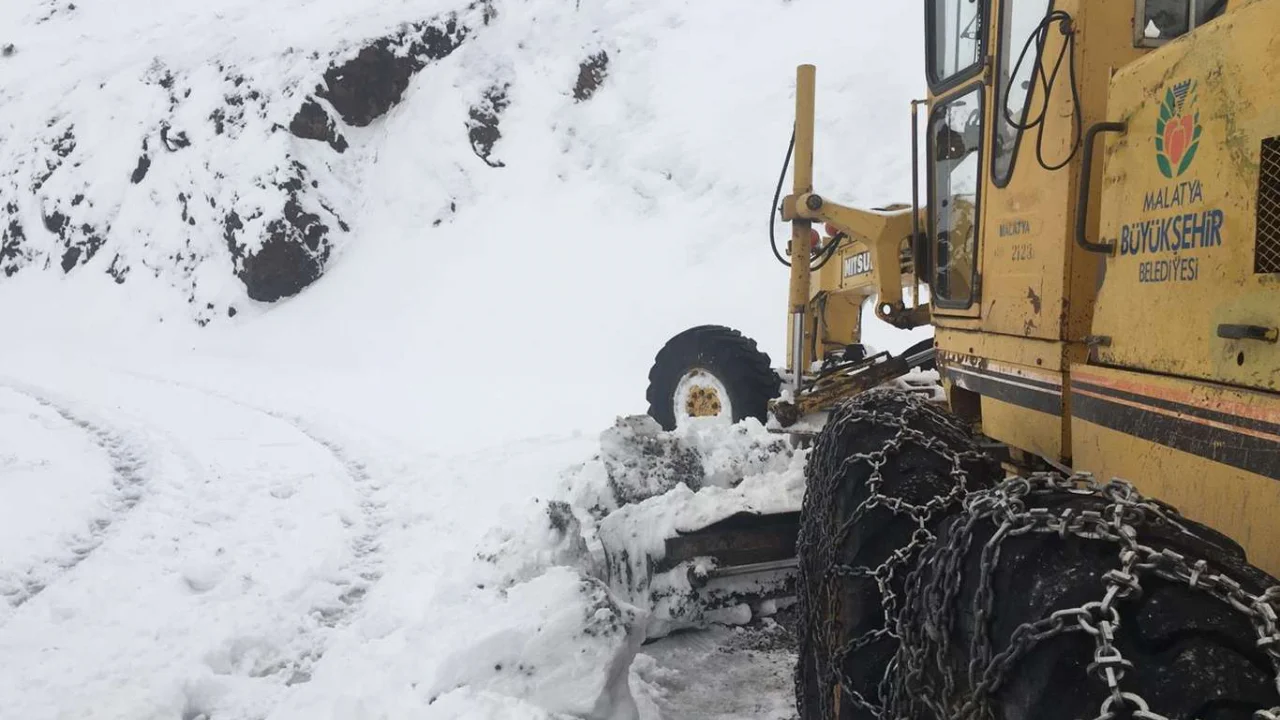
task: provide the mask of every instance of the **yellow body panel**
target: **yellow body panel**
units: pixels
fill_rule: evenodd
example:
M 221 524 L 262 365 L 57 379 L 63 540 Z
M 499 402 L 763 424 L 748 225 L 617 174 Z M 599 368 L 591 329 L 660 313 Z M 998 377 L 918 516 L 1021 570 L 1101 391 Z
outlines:
M 1028 410 L 1019 405 L 1002 401 L 984 394 L 981 398 L 982 428 L 984 434 L 999 440 L 1014 448 L 1048 459 L 1057 460 L 1062 456 L 1061 417 Z
M 1060 341 L 1020 337 L 950 328 L 938 328 L 935 335 L 938 363 L 943 375 L 955 386 L 979 394 L 981 427 L 983 434 L 1010 446 L 1056 462 L 1070 458 L 1070 425 L 1064 421 L 1063 390 L 1065 368 L 1071 357 L 1084 357 L 1083 345 L 1070 346 Z
M 1276 535 L 1280 520 L 1280 395 L 1239 389 L 1211 383 L 1075 364 L 1072 368 L 1072 431 L 1075 468 L 1092 472 L 1101 479 L 1121 477 L 1131 480 L 1143 492 L 1176 506 L 1183 514 L 1228 535 L 1245 547 L 1251 561 L 1274 575 L 1280 575 L 1280 544 Z
M 945 252 L 948 272 L 926 312 L 904 312 L 901 289 L 915 271 L 910 243 L 913 215 L 862 211 L 831 204 L 805 183 L 783 205 L 784 218 L 801 223 L 831 223 L 852 237 L 808 285 L 806 349 L 857 342 L 859 302 L 873 292 L 898 302 L 890 316 L 900 328 L 932 323 L 939 370 L 954 411 L 978 422 L 984 434 L 1007 445 L 1020 462 L 1036 456 L 1108 477 L 1118 475 L 1243 543 L 1260 567 L 1279 573 L 1280 429 L 1280 273 L 1255 269 L 1259 201 L 1280 205 L 1276 185 L 1260 185 L 1261 147 L 1272 137 L 1280 154 L 1280 0 L 1231 0 L 1222 15 L 1171 41 L 1135 44 L 1137 3 L 1120 0 L 1054 0 L 1051 8 L 1071 16 L 1076 88 L 1064 75 L 1044 98 L 1044 85 L 1032 82 L 1026 104 L 1045 121 L 1019 137 L 1007 183 L 998 184 L 992 158 L 1002 61 L 1000 21 L 1014 0 L 989 0 L 986 51 L 974 68 L 928 96 L 926 164 L 931 168 L 918 228 L 929 237 L 931 267 Z M 1081 142 L 1089 126 L 1125 122 L 1124 134 L 1106 135 L 1087 157 Z M 1050 66 L 1069 40 L 1055 23 L 1036 62 Z M 971 102 L 935 126 L 935 111 L 975 92 L 982 97 L 982 112 L 970 115 Z M 1119 250 L 1110 256 L 1076 242 L 1079 231 Z M 958 168 L 976 157 L 976 192 Z M 927 206 L 943 191 L 937 223 Z M 970 131 L 979 115 L 983 122 L 979 146 Z M 803 127 L 813 110 L 797 108 Z M 939 177 L 947 179 L 945 192 L 932 185 Z M 939 279 L 933 267 L 922 282 Z
M 1280 274 L 1257 274 L 1254 268 L 1260 149 L 1263 139 L 1280 136 L 1280 3 L 1272 0 L 1252 4 L 1216 20 L 1118 72 L 1112 81 L 1110 119 L 1126 121 L 1128 130 L 1108 141 L 1103 186 L 1101 237 L 1118 245 L 1118 254 L 1106 259 L 1106 273 L 1097 301 L 1093 332 L 1110 340 L 1097 351 L 1102 363 L 1280 391 L 1280 343 L 1218 338 L 1218 326 L 1227 324 L 1280 328 Z M 1162 115 L 1166 115 L 1166 133 L 1157 134 Z
M 935 343 L 941 355 L 956 354 L 983 357 L 1045 371 L 1061 372 L 1064 368 L 1063 359 L 1066 345 L 1060 341 L 1015 337 L 940 326 L 935 333 Z

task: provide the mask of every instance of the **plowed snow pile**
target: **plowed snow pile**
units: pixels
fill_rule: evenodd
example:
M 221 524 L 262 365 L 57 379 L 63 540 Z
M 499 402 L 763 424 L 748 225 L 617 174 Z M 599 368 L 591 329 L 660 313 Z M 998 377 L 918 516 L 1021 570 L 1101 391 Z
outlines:
M 404 0 L 368 4 L 334 0 L 5 0 L 0 6 L 0 707 L 5 718 L 159 719 L 680 717 L 683 693 L 667 671 L 700 656 L 639 643 L 701 618 L 682 613 L 669 586 L 607 587 L 599 539 L 610 532 L 640 553 L 658 548 L 662 534 L 701 524 L 743 505 L 765 510 L 798 501 L 803 459 L 757 425 L 660 434 L 641 420 L 649 364 L 666 339 L 692 325 L 720 322 L 755 338 L 778 365 L 783 354 L 786 271 L 770 255 L 764 221 L 792 125 L 794 65 L 818 64 L 818 186 L 844 203 L 873 206 L 910 199 L 908 100 L 922 92 L 918 6 L 791 0 L 689 3 L 678 0 Z M 902 350 L 924 333 L 891 335 L 879 327 L 867 342 Z M 769 676 L 785 661 L 773 654 L 756 669 Z

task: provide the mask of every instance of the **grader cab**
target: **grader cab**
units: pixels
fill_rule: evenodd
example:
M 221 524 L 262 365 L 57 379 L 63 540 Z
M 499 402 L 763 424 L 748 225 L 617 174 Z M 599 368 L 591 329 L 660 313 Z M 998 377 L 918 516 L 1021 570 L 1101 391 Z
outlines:
M 680 333 L 659 354 L 650 378 L 650 414 L 668 428 L 708 415 L 732 423 L 754 416 L 808 452 L 804 504 L 787 512 L 743 516 L 672 539 L 684 559 L 775 573 L 758 591 L 797 597 L 801 624 L 796 696 L 802 718 L 1280 718 L 1280 587 L 1280 345 L 1280 0 L 925 0 L 926 98 L 911 104 L 911 151 L 926 169 L 911 203 L 869 210 L 847 207 L 813 183 L 816 68 L 797 68 L 795 129 L 772 209 L 792 225 L 788 251 L 774 253 L 790 269 L 785 367 L 774 371 L 752 341 L 716 325 Z M 873 315 L 899 329 L 932 326 L 933 338 L 897 356 L 870 351 L 861 342 L 862 305 L 874 296 Z M 788 166 L 792 192 L 781 196 Z

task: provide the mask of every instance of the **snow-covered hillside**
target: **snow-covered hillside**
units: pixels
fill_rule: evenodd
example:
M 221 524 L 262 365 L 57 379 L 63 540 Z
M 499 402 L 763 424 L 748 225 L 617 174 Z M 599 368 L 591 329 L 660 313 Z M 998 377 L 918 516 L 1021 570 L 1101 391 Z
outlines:
M 661 658 L 632 663 L 642 620 L 592 579 L 589 540 L 551 514 L 618 415 L 643 413 L 647 367 L 669 335 L 707 321 L 738 327 L 781 360 L 787 273 L 769 253 L 765 219 L 790 132 L 795 64 L 818 64 L 818 187 L 847 203 L 880 204 L 910 198 L 907 100 L 920 92 L 919 7 L 826 1 L 418 0 L 357 4 L 332 0 L 173 0 L 8 0 L 0 5 L 0 541 L 0 715 L 28 718 L 545 717 L 655 717 L 664 710 Z M 869 342 L 901 349 L 920 337 L 878 328 Z

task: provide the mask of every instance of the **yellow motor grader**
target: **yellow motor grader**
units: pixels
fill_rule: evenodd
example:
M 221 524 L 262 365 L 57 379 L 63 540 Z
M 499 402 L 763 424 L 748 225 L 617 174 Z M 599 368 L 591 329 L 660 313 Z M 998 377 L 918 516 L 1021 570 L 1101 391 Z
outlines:
M 794 513 L 740 518 L 674 539 L 667 550 L 748 569 L 792 572 L 774 591 L 799 599 L 797 698 L 802 718 L 1279 718 L 1280 608 L 1280 488 L 1280 0 L 924 0 L 927 97 L 911 106 L 913 168 L 926 167 L 911 203 L 868 210 L 847 207 L 812 184 L 816 69 L 797 68 L 795 128 L 771 211 L 792 224 L 788 248 L 774 253 L 790 268 L 786 367 L 775 371 L 752 341 L 723 326 L 701 326 L 676 335 L 659 354 L 650 375 L 650 415 L 669 430 L 698 417 L 755 418 L 799 441 L 808 453 L 804 505 Z M 873 315 L 899 329 L 933 326 L 933 338 L 896 356 L 861 345 L 862 306 L 874 296 Z M 792 192 L 781 197 L 788 166 Z

